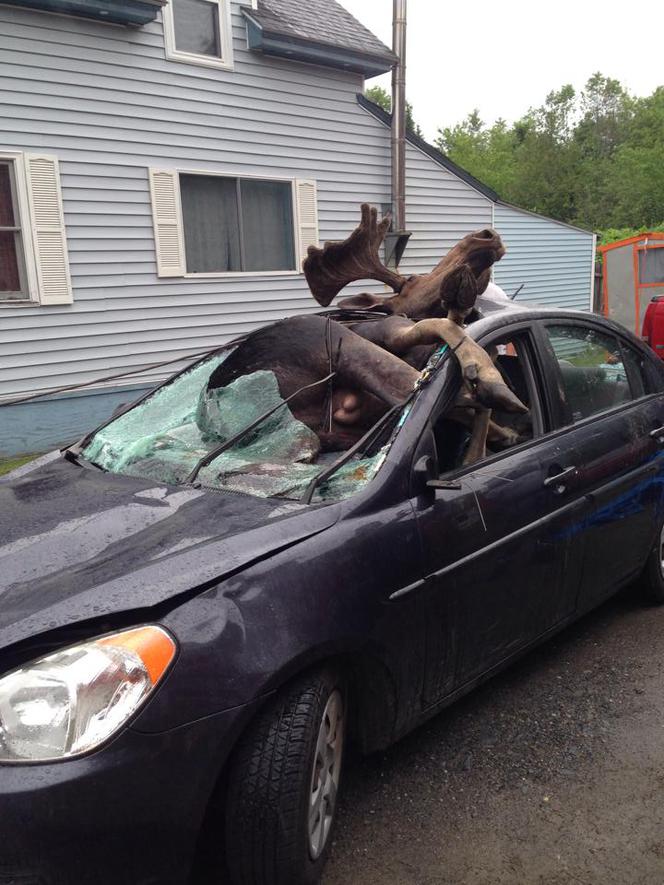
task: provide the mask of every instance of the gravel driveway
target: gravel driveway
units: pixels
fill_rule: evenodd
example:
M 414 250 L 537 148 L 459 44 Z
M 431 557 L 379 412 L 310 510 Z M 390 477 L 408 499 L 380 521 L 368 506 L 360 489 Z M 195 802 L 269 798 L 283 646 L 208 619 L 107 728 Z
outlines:
M 366 759 L 352 759 L 347 769 L 340 819 L 323 885 L 521 885 L 577 883 L 592 885 L 663 885 L 664 876 L 664 608 L 644 608 L 633 591 L 620 596 L 569 629 L 387 751 Z

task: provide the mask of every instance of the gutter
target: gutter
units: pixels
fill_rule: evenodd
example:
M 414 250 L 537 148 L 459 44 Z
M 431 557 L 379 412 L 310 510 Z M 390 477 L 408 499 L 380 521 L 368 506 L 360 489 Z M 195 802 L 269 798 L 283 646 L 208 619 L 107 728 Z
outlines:
M 128 26 L 140 27 L 156 19 L 159 11 L 166 4 L 167 0 L 8 0 L 0 0 L 0 4 L 4 5 L 31 9 L 35 11 L 66 15 L 75 17 Z
M 266 29 L 253 14 L 251 9 L 243 8 L 242 13 L 247 23 L 247 37 L 249 49 L 267 55 L 285 58 L 294 61 L 343 69 L 363 74 L 367 79 L 389 71 L 397 60 L 390 54 L 380 55 L 314 41 Z

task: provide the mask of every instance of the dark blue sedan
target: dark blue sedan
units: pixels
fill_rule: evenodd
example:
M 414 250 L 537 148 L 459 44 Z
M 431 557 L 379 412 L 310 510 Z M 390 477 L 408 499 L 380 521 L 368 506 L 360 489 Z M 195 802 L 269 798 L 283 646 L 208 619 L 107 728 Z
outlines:
M 0 881 L 30 885 L 181 885 L 198 877 L 234 885 L 309 885 L 319 880 L 329 847 L 347 741 L 367 753 L 386 746 L 637 577 L 650 602 L 664 602 L 664 364 L 625 330 L 588 314 L 513 309 L 477 321 L 469 331 L 491 354 L 507 385 L 530 410 L 527 418 L 493 413 L 494 422 L 513 430 L 509 445 L 490 436 L 486 459 L 464 467 L 468 429 L 449 414 L 461 382 L 456 360 L 440 347 L 407 403 L 391 409 L 349 451 L 318 454 L 305 428 L 283 407 L 269 371 L 247 376 L 212 396 L 205 385 L 228 351 L 211 354 L 125 410 L 68 450 L 46 456 L 0 480 Z M 209 429 L 224 423 L 224 445 Z

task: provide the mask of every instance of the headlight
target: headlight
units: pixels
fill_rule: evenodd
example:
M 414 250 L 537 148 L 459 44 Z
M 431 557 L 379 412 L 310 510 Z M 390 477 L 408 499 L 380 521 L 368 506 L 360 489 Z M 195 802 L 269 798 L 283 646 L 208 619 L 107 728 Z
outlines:
M 42 658 L 0 679 L 0 763 L 50 760 L 67 758 L 84 753 L 98 746 L 120 728 L 154 689 L 170 665 L 176 650 L 175 642 L 165 630 L 154 625 L 120 632 L 76 645 Z

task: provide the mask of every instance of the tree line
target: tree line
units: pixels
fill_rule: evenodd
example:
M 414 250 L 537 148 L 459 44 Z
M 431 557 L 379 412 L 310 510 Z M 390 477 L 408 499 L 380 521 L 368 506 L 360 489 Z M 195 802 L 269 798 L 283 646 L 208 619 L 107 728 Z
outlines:
M 495 190 L 503 200 L 557 219 L 601 232 L 604 243 L 643 230 L 664 230 L 664 85 L 645 97 L 634 97 L 618 81 L 596 72 L 579 93 L 570 84 L 550 93 L 541 107 L 531 109 L 512 125 L 501 119 L 486 126 L 476 109 L 455 126 L 439 129 L 434 145 L 452 160 Z M 389 110 L 390 96 L 383 90 L 373 88 L 366 95 Z M 410 130 L 421 135 L 410 107 L 408 118 Z

